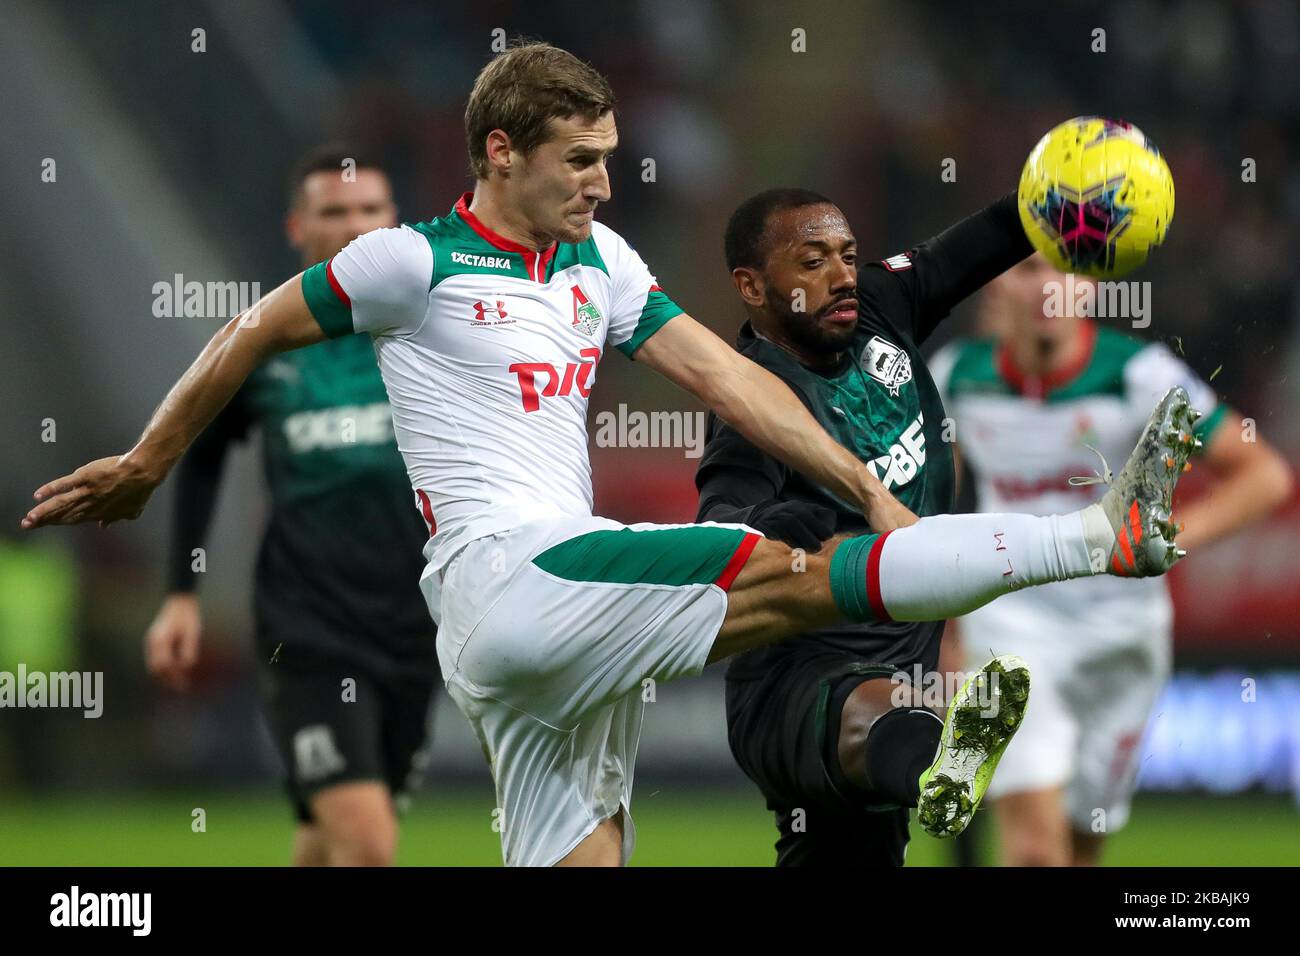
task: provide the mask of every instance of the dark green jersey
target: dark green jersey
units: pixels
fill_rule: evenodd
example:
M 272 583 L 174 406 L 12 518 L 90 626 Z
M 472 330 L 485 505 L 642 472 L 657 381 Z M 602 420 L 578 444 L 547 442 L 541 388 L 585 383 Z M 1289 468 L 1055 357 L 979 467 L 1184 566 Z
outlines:
M 294 506 L 343 489 L 355 490 L 360 483 L 373 478 L 400 478 L 407 490 L 401 497 L 402 512 L 417 518 L 404 465 L 396 447 L 389 404 L 371 341 L 365 336 L 348 336 L 279 355 L 256 370 L 246 383 L 240 396 L 247 422 L 261 427 L 265 473 L 273 501 L 280 507 Z
M 951 445 L 942 440 L 944 412 L 939 394 L 910 335 L 863 309 L 854 341 L 839 369 L 824 376 L 803 367 L 788 352 L 756 336 L 747 322 L 736 344 L 741 353 L 784 379 L 830 436 L 857 455 L 898 499 L 917 515 L 946 513 L 952 507 L 954 472 Z M 700 520 L 748 521 L 750 515 L 726 509 L 739 488 L 754 488 L 736 475 L 740 469 L 762 475 L 767 484 L 747 494 L 749 512 L 769 495 L 778 501 L 803 501 L 832 508 L 836 514 L 835 533 L 866 533 L 870 530 L 862 513 L 829 490 L 758 450 L 731 427 L 711 415 L 707 442 L 697 477 L 701 492 Z M 731 663 L 728 674 L 734 678 L 765 671 L 773 659 L 813 644 L 833 646 L 879 662 L 902 665 L 921 660 L 925 648 L 940 636 L 943 623 L 889 623 L 877 624 L 847 623 L 813 632 L 803 638 L 740 655 Z
M 418 587 L 428 529 L 420 517 L 394 436 L 390 409 L 369 336 L 347 336 L 277 356 L 258 369 L 185 457 L 177 482 L 177 525 L 172 558 L 172 588 L 192 588 L 191 552 L 202 543 L 226 446 L 259 428 L 271 504 L 270 518 L 259 556 L 254 595 L 260 651 L 269 654 L 282 643 L 281 657 L 301 649 L 361 660 L 376 667 L 429 667 L 434 657 L 432 622 Z
M 954 465 L 942 400 L 918 347 L 955 303 L 1030 253 L 1010 196 L 909 252 L 863 266 L 857 273 L 858 327 L 851 345 L 835 369 L 824 374 L 804 367 L 789 352 L 757 336 L 747 322 L 737 340 L 738 351 L 783 379 L 827 432 L 862 461 L 893 495 L 920 517 L 948 512 L 953 507 Z M 834 509 L 836 533 L 864 533 L 870 530 L 856 507 L 758 449 L 731 427 L 712 416 L 696 479 L 700 494 L 699 520 L 740 521 L 765 531 L 761 515 L 777 502 L 802 502 Z M 739 655 L 727 673 L 733 680 L 761 674 L 781 655 L 833 649 L 870 661 L 904 667 L 920 662 L 927 670 L 935 668 L 943 622 L 874 624 L 849 623 L 819 630 L 797 639 Z
M 831 437 L 855 454 L 894 496 L 916 514 L 939 514 L 951 509 L 954 483 L 951 445 L 942 440 L 944 413 L 942 401 L 911 335 L 885 322 L 882 316 L 863 310 L 854 340 L 837 369 L 824 374 L 805 368 L 785 350 L 757 336 L 747 322 L 739 334 L 736 347 L 747 357 L 778 375 L 787 383 Z M 835 508 L 838 516 L 837 532 L 866 532 L 867 524 L 857 508 L 806 477 L 769 458 L 767 471 L 790 496 Z M 727 447 L 740 435 L 714 418 L 699 471 L 730 458 Z

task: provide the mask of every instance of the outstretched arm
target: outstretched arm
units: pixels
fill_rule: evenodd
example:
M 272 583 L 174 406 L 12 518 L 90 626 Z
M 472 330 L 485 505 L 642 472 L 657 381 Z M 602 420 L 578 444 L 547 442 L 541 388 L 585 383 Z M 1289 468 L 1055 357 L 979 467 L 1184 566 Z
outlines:
M 668 321 L 638 348 L 636 358 L 693 394 L 758 447 L 859 508 L 874 531 L 882 532 L 914 523 L 918 518 L 894 498 L 854 455 L 831 438 L 781 379 L 736 352 L 716 335 L 684 313 Z
M 1034 252 L 1019 221 L 1015 193 L 1011 193 L 903 254 L 884 260 L 865 263 L 858 272 L 858 294 L 895 322 L 907 320 L 909 333 L 916 344 L 922 343 L 959 302 Z
M 252 370 L 273 354 L 323 341 L 326 336 L 304 300 L 301 274 L 280 286 L 218 331 L 159 406 L 136 445 L 123 455 L 99 459 L 42 486 L 33 494 L 38 503 L 22 520 L 21 527 L 28 530 L 47 525 L 99 521 L 101 526 L 140 515 L 151 494 L 185 450 L 231 398 Z

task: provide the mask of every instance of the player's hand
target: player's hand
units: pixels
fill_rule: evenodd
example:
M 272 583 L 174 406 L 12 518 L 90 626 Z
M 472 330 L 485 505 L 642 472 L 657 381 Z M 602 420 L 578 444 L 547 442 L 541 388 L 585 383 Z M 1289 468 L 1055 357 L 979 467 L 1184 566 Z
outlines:
M 833 509 L 825 506 L 799 501 L 774 501 L 755 506 L 745 523 L 772 539 L 781 541 L 793 547 L 814 553 L 820 550 L 823 543 L 835 533 L 836 515 Z
M 198 658 L 202 626 L 198 598 L 192 593 L 175 593 L 166 598 L 146 634 L 144 651 L 147 669 L 152 676 L 173 689 L 188 690 L 190 674 Z
M 873 533 L 882 533 L 914 524 L 918 521 L 918 517 L 892 495 L 886 493 L 873 499 L 871 505 L 865 516 Z
M 21 520 L 21 527 L 26 530 L 54 524 L 65 525 L 96 521 L 103 527 L 115 521 L 138 518 L 159 480 L 123 455 L 100 459 L 83 466 L 71 474 L 47 483 L 35 491 L 34 497 L 39 503 Z

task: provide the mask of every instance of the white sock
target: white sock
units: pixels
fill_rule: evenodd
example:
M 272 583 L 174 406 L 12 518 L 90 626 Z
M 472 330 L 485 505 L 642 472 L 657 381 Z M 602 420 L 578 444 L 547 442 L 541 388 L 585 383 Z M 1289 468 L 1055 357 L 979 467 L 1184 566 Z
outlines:
M 892 531 L 882 543 L 879 559 L 879 597 L 892 620 L 927 621 L 959 616 L 1020 588 L 1100 573 L 1115 537 L 1099 505 L 1065 515 L 1035 516 L 1019 514 L 942 515 L 922 518 L 914 525 Z M 1102 560 L 1095 564 L 1089 559 L 1097 547 L 1103 547 Z

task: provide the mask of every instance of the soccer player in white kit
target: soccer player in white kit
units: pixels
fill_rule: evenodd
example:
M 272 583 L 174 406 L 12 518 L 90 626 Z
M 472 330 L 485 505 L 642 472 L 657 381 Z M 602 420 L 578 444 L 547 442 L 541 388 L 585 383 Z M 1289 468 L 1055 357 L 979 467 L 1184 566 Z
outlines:
M 1194 426 L 1214 481 L 1209 494 L 1180 514 L 1180 545 L 1201 546 L 1267 514 L 1291 493 L 1288 465 L 1266 441 L 1247 438 L 1241 418 L 1165 344 L 1134 338 L 1067 308 L 1064 314 L 1045 316 L 1045 296 L 1053 282 L 1066 291 L 1065 279 L 1038 253 L 996 279 L 986 292 L 983 313 L 999 334 L 949 343 L 929 364 L 955 424 L 958 447 L 974 473 L 980 511 L 1049 514 L 1072 510 L 1097 499 L 1105 486 L 1088 477 L 1126 453 L 1145 424 L 1151 402 L 1170 387 L 1182 386 L 1205 416 Z M 988 604 L 960 619 L 961 640 L 972 655 L 1015 653 L 1027 661 L 1034 675 L 1033 702 L 1014 741 L 1008 747 L 987 795 L 996 802 L 1004 861 L 1016 865 L 1096 864 L 1106 834 L 1119 830 L 1128 819 L 1143 730 L 1170 668 L 1173 610 L 1166 583 L 1159 579 L 1127 580 L 1113 576 L 1031 589 Z
M 611 192 L 605 162 L 617 143 L 612 92 L 601 74 L 566 52 L 538 42 L 512 48 L 484 67 L 469 98 L 465 124 L 476 188 L 437 220 L 364 234 L 333 258 L 296 276 L 218 332 L 160 406 L 136 446 L 124 455 L 100 459 L 39 488 L 21 527 L 136 518 L 174 462 L 254 367 L 278 352 L 357 331 L 370 334 L 392 406 L 395 434 L 430 535 L 421 585 L 438 628 L 437 651 L 449 692 L 475 729 L 491 766 L 501 811 L 504 860 L 511 865 L 622 864 L 632 850 L 631 786 L 642 715 L 641 683 L 698 674 L 707 663 L 838 620 L 935 620 L 963 613 L 1017 588 L 1106 572 L 1134 513 L 1144 539 L 1131 573 L 1162 574 L 1177 558 L 1167 515 L 1196 414 L 1181 389 L 1165 395 L 1123 471 L 1102 503 L 1064 515 L 949 515 L 915 519 L 857 457 L 830 438 L 781 380 L 743 357 L 671 302 L 632 247 L 592 217 Z M 586 427 L 587 396 L 608 346 L 633 356 L 697 396 L 755 444 L 862 511 L 873 533 L 834 539 L 820 552 L 794 560 L 788 547 L 737 525 L 627 525 L 593 516 Z M 934 764 L 923 775 L 918 813 L 949 834 L 966 826 L 1022 713 L 1029 676 L 1021 661 L 1001 660 L 980 673 L 1016 673 L 1014 708 L 997 698 L 952 709 Z M 953 732 L 951 713 L 982 722 L 979 734 Z

